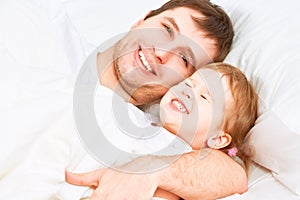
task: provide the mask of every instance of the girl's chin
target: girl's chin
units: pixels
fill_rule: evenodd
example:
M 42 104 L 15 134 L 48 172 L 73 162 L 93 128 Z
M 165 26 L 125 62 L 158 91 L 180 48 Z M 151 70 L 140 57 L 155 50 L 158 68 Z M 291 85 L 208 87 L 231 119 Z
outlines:
M 176 135 L 177 135 L 178 131 L 179 130 L 174 129 L 173 127 L 169 126 L 165 123 L 163 123 L 163 128 L 164 128 L 170 132 L 171 134 Z

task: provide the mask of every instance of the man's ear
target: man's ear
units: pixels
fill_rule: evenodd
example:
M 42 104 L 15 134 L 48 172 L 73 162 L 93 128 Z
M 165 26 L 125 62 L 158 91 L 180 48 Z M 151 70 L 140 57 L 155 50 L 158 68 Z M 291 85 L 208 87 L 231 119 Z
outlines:
M 208 148 L 209 147 L 215 149 L 219 149 L 223 148 L 227 146 L 231 143 L 232 139 L 231 135 L 227 133 L 223 132 L 217 136 L 214 137 L 210 137 L 207 141 Z
M 148 12 L 144 17 L 140 19 L 131 26 L 131 29 L 135 28 L 141 24 L 141 23 L 145 21 L 146 16 L 147 16 L 153 12 L 152 10 Z

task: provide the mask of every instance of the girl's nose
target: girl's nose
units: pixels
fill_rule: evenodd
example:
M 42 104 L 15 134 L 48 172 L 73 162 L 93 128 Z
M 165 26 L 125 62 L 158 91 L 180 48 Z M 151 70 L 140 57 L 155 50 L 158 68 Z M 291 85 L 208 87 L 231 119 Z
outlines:
M 192 89 L 188 87 L 189 88 L 186 87 L 184 88 L 183 89 L 182 93 L 187 99 L 192 100 L 193 98 L 193 94 L 194 96 Z

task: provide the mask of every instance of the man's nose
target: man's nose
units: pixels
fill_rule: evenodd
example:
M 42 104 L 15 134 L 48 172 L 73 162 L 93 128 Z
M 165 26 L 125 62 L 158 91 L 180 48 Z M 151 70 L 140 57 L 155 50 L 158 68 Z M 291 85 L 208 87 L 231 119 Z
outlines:
M 180 57 L 177 51 L 179 51 L 178 50 L 182 44 L 179 44 L 179 42 L 175 40 L 173 41 L 171 41 L 162 43 L 155 45 L 154 50 L 155 50 L 155 54 L 162 64 L 166 63 L 169 59 L 174 58 L 180 59 Z
M 159 64 L 164 64 L 171 58 L 172 54 L 175 55 L 173 54 L 175 53 L 170 50 L 163 48 L 165 49 L 159 48 L 155 48 L 155 55 L 157 58 L 159 62 Z

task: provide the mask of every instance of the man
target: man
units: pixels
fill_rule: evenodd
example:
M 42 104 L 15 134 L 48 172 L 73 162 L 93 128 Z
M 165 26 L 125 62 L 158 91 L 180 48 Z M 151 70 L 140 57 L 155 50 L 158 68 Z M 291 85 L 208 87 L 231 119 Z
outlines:
M 195 67 L 203 65 L 213 61 L 222 61 L 228 53 L 232 42 L 233 34 L 231 23 L 227 15 L 218 7 L 205 0 L 171 0 L 158 9 L 150 12 L 145 18 L 137 22 L 126 36 L 111 48 L 97 55 L 97 66 L 100 83 L 115 91 L 126 100 L 136 105 L 143 105 L 160 99 L 169 87 L 189 76 L 195 71 Z M 118 172 L 110 169 L 104 169 L 84 174 L 74 174 L 67 172 L 65 177 L 70 184 L 97 187 L 91 199 L 150 199 L 154 194 L 157 188 L 171 192 L 185 199 L 214 199 L 233 194 L 245 192 L 247 188 L 247 181 L 246 174 L 240 165 L 219 151 L 211 151 L 207 154 L 205 149 L 201 151 L 196 151 L 182 155 L 179 159 L 168 167 L 156 172 L 145 174 L 130 174 Z M 129 165 L 136 166 L 146 163 L 167 162 L 173 158 L 169 157 L 145 156 L 132 161 Z

